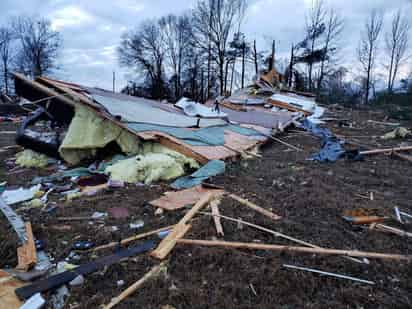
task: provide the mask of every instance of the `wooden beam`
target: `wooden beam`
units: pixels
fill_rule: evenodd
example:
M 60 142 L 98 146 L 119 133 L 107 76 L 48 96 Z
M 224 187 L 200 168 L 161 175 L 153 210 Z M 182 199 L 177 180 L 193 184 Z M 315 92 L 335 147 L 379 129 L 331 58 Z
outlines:
M 18 262 L 16 269 L 24 271 L 27 271 L 31 268 L 37 263 L 37 256 L 34 238 L 32 231 L 31 223 L 27 222 L 25 225 L 26 229 L 27 240 L 23 245 L 23 246 L 17 248 Z
M 218 241 L 183 239 L 179 239 L 176 243 L 187 245 L 196 245 L 212 247 L 217 247 L 241 249 L 266 250 L 282 252 L 295 252 L 312 254 L 331 255 L 358 257 L 363 257 L 387 260 L 401 260 L 411 262 L 412 260 L 412 255 L 389 254 L 352 250 L 345 250 L 321 248 L 313 248 L 293 246 L 275 245 L 269 244 L 253 243 Z
M 216 197 L 213 193 L 208 193 L 201 198 L 185 215 L 175 226 L 171 232 L 162 241 L 159 245 L 150 255 L 155 258 L 162 259 L 166 258 L 168 254 L 172 251 L 176 244 L 176 241 L 184 236 L 191 227 L 188 223 L 195 215 L 213 199 Z
M 229 194 L 228 196 L 233 199 L 246 206 L 267 217 L 275 221 L 276 221 L 282 218 L 282 217 L 275 214 L 251 202 L 246 199 L 244 199 L 239 196 L 235 194 Z

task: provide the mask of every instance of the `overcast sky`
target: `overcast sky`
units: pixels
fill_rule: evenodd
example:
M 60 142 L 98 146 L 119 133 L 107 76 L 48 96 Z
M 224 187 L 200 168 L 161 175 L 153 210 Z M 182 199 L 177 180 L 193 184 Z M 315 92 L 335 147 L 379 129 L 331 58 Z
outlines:
M 63 47 L 59 61 L 61 68 L 54 76 L 85 85 L 111 89 L 112 77 L 112 70 L 117 72 L 117 91 L 125 85 L 127 77 L 124 69 L 120 68 L 117 60 L 116 49 L 122 33 L 137 26 L 140 22 L 148 18 L 158 17 L 171 13 L 177 14 L 189 9 L 195 5 L 196 0 L 60 0 L 0 0 L 0 24 L 5 23 L 11 16 L 26 15 L 42 16 L 50 19 L 54 28 L 62 33 Z M 305 22 L 305 13 L 312 0 L 249 0 L 249 6 L 243 29 L 250 39 L 258 38 L 258 49 L 269 50 L 269 43 L 272 38 L 276 39 L 279 49 L 280 56 L 287 57 L 291 43 L 302 39 L 302 33 Z M 350 59 L 354 59 L 361 29 L 365 19 L 372 9 L 378 9 L 385 13 L 386 27 L 390 17 L 398 8 L 402 8 L 404 14 L 410 18 L 412 24 L 412 0 L 329 0 L 327 4 L 337 9 L 345 19 L 345 30 L 342 41 L 345 56 Z M 356 66 L 352 66 L 352 70 L 356 70 Z

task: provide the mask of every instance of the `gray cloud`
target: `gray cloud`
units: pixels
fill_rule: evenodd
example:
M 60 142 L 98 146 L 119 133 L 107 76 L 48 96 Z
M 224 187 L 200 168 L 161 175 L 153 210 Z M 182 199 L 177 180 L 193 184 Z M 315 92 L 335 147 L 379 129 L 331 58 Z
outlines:
M 189 9 L 195 5 L 196 0 L 118 0 L 114 1 L 102 0 L 81 1 L 77 0 L 1 0 L 0 5 L 0 24 L 5 23 L 10 17 L 23 14 L 31 15 L 35 12 L 39 12 L 51 20 L 54 27 L 61 32 L 65 44 L 59 59 L 61 69 L 56 72 L 56 77 L 83 84 L 105 88 L 111 88 L 112 70 L 116 71 L 119 89 L 126 83 L 125 70 L 118 66 L 115 48 L 119 44 L 121 33 L 136 26 L 145 19 L 158 17 L 171 13 L 179 13 Z M 278 43 L 278 51 L 280 56 L 287 57 L 291 43 L 301 41 L 305 20 L 305 12 L 311 0 L 249 0 L 249 7 L 243 28 L 250 39 L 256 38 L 260 49 L 268 49 L 270 40 L 275 38 Z M 412 16 L 412 5 L 410 0 L 329 0 L 329 4 L 338 10 L 345 19 L 345 30 L 342 41 L 343 51 L 347 59 L 354 59 L 361 28 L 368 13 L 373 9 L 382 10 L 387 21 L 395 9 L 402 7 L 406 16 Z

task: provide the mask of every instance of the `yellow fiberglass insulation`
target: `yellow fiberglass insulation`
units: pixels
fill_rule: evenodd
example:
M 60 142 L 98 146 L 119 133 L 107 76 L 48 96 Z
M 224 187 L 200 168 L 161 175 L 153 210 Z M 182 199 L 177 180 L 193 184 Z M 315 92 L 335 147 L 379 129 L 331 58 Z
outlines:
M 59 150 L 61 157 L 67 162 L 74 165 L 79 164 L 82 160 L 95 157 L 98 149 L 103 148 L 111 142 L 116 142 L 120 147 L 123 153 L 127 155 L 133 155 L 134 157 L 120 161 L 111 166 L 106 169 L 106 173 L 110 174 L 111 178 L 115 180 L 120 180 L 131 183 L 140 182 L 151 183 L 158 180 L 167 180 L 176 178 L 184 174 L 186 167 L 191 169 L 198 168 L 199 164 L 195 160 L 173 150 L 167 148 L 158 143 L 152 142 L 142 142 L 134 135 L 108 120 L 99 117 L 94 111 L 87 107 L 80 105 L 76 105 L 75 111 L 75 115 L 70 125 L 67 133 Z
M 145 184 L 149 184 L 155 181 L 162 180 L 168 180 L 176 178 L 184 174 L 184 170 L 183 165 L 179 164 L 174 158 L 166 154 L 156 153 L 149 153 L 145 155 L 138 155 L 118 162 L 106 168 L 105 172 L 109 174 L 111 179 L 115 180 L 119 180 L 131 183 L 144 182 Z
M 74 165 L 80 163 L 83 159 L 93 158 L 99 148 L 103 148 L 111 142 L 115 141 L 119 145 L 123 152 L 129 155 L 137 154 L 140 148 L 140 144 L 137 138 L 130 133 L 108 120 L 102 118 L 96 115 L 90 108 L 80 105 L 76 105 L 75 110 L 75 115 L 71 122 L 67 133 L 60 147 L 59 152 L 62 158 L 67 162 Z
M 34 151 L 29 149 L 25 149 L 25 150 L 16 154 L 16 164 L 22 167 L 33 168 L 31 167 L 39 168 L 47 167 L 49 158 L 46 155 L 38 153 Z

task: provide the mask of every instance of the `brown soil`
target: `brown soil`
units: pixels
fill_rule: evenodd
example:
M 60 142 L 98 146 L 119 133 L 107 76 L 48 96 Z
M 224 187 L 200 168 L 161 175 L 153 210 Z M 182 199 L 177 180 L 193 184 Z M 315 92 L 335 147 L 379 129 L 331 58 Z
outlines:
M 356 263 L 345 258 L 303 254 L 280 254 L 272 252 L 199 247 L 178 245 L 168 259 L 166 273 L 151 281 L 115 308 L 160 308 L 165 305 L 180 308 L 410 308 L 412 303 L 412 268 L 406 262 L 371 260 L 369 265 Z M 375 209 L 380 215 L 393 216 L 393 207 L 398 206 L 405 212 L 412 213 L 410 182 L 412 175 L 412 165 L 408 162 L 382 155 L 367 158 L 359 162 L 343 160 L 333 163 L 318 163 L 305 160 L 319 148 L 319 142 L 308 134 L 291 132 L 282 139 L 301 148 L 303 152 L 290 151 L 285 146 L 273 143 L 262 148 L 262 158 L 229 164 L 226 174 L 210 180 L 229 191 L 245 197 L 283 217 L 275 223 L 226 197 L 219 207 L 222 214 L 252 222 L 323 247 L 342 249 L 354 249 L 378 252 L 412 254 L 412 243 L 410 239 L 369 230 L 365 227 L 351 225 L 342 219 L 342 211 L 359 208 Z M 56 211 L 47 215 L 36 209 L 24 212 L 24 216 L 31 221 L 35 237 L 44 241 L 48 252 L 58 261 L 68 256 L 73 242 L 77 240 L 89 240 L 98 245 L 176 223 L 185 211 L 165 212 L 162 216 L 154 215 L 155 209 L 146 203 L 168 189 L 167 184 L 160 184 L 151 187 L 130 185 L 126 188 L 105 191 L 91 197 L 83 198 L 67 203 L 52 195 L 58 206 Z M 70 288 L 71 295 L 65 308 L 98 308 L 145 274 L 157 261 L 143 254 L 87 276 L 84 285 Z M 334 133 L 347 137 L 349 141 L 373 148 L 411 142 L 407 140 L 385 141 L 372 137 L 390 131 L 392 127 L 368 123 L 367 119 L 384 120 L 384 115 L 378 112 L 364 111 L 336 110 L 334 117 L 349 118 L 354 128 L 340 127 L 336 121 L 328 124 Z M 293 245 L 293 243 L 256 230 L 223 220 L 225 235 L 223 240 Z M 83 221 L 58 222 L 57 217 L 68 216 L 87 216 L 96 211 L 104 211 L 113 206 L 128 208 L 131 217 L 123 219 L 108 218 L 103 223 Z M 16 264 L 14 240 L 8 223 L 0 216 L 1 267 Z M 199 215 L 186 238 L 215 239 L 216 235 L 212 218 Z M 292 264 L 356 277 L 376 282 L 373 286 L 285 268 L 282 264 Z M 4 159 L 12 157 L 13 152 L 2 155 L 1 180 L 6 179 L 10 185 L 23 185 L 40 173 L 34 170 L 25 171 L 17 175 L 7 175 Z M 76 264 L 96 258 L 92 253 L 79 253 L 81 259 L 70 261 Z M 146 225 L 138 231 L 130 230 L 129 223 L 142 219 Z M 411 231 L 411 224 L 400 225 L 392 220 L 388 225 Z M 11 141 L 0 134 L 0 146 L 10 145 Z M 99 251 L 98 257 L 109 254 L 114 250 Z M 124 280 L 125 284 L 118 288 L 117 280 Z M 369 196 L 372 191 L 374 196 L 373 200 L 360 196 Z M 111 226 L 116 226 L 119 231 L 112 232 Z M 63 225 L 69 230 L 61 230 Z

